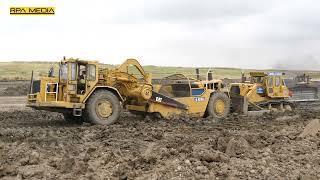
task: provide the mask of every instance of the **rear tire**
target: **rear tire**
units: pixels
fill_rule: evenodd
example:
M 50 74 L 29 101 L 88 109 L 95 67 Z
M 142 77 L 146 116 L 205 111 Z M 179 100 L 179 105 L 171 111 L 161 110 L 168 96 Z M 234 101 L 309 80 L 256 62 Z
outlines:
M 118 97 L 111 92 L 106 90 L 102 90 L 94 92 L 91 96 L 87 102 L 86 105 L 85 113 L 87 118 L 89 122 L 93 124 L 104 125 L 108 125 L 112 124 L 119 119 L 121 111 L 121 106 Z
M 224 93 L 220 92 L 216 92 L 211 95 L 208 105 L 207 112 L 208 110 L 208 115 L 212 117 L 217 119 L 221 119 L 226 117 L 229 115 L 230 111 L 230 100 L 228 96 Z

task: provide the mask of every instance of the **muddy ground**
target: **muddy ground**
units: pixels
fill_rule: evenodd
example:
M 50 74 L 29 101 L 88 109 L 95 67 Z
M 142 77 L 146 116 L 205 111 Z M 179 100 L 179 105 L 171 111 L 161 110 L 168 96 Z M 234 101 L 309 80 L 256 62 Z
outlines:
M 0 81 L 0 96 L 26 96 L 29 90 L 29 87 L 30 81 L 2 81 L 4 80 Z
M 191 119 L 183 118 L 169 121 L 161 119 L 141 118 L 125 113 L 116 124 L 109 126 L 99 126 L 68 124 L 59 113 L 51 113 L 22 108 L 15 103 L 8 108 L 0 108 L 0 178 L 5 179 L 240 179 L 280 179 L 284 178 L 293 179 L 320 179 L 320 133 L 300 135 L 313 118 L 320 118 L 319 110 L 302 109 L 283 115 L 270 115 L 266 114 L 261 117 L 248 117 L 233 115 L 221 122 L 210 119 Z M 6 106 L 11 103 L 7 101 Z

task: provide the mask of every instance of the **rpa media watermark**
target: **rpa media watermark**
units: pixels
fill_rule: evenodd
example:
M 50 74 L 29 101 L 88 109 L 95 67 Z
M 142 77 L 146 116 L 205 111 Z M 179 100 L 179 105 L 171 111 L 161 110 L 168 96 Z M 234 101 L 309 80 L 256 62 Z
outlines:
M 55 7 L 10 7 L 10 15 L 55 15 Z

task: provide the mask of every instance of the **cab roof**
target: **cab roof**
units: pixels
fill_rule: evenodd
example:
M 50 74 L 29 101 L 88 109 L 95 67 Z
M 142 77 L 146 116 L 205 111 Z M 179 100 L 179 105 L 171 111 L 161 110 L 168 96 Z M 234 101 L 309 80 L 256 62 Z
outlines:
M 267 76 L 267 74 L 263 72 L 250 72 L 250 76 L 255 77 L 263 77 Z
M 97 61 L 93 61 L 81 60 L 78 58 L 68 58 L 60 61 L 63 63 L 72 62 L 76 62 L 82 64 L 95 64 L 99 62 Z
M 269 73 L 261 72 L 250 72 L 250 76 L 253 77 L 258 77 L 273 76 L 280 76 L 285 75 L 285 73 L 279 72 L 267 72 Z

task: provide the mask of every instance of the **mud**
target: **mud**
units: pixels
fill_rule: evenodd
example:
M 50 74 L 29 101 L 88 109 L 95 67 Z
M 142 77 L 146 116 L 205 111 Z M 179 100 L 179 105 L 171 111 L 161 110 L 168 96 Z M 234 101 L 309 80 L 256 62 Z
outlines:
M 30 82 L 28 81 L 0 81 L 0 96 L 26 96 L 29 90 L 29 86 Z
M 318 119 L 315 119 L 311 120 L 309 124 L 305 127 L 303 131 L 300 135 L 299 137 L 314 136 L 316 136 L 320 131 L 320 120 Z
M 109 126 L 92 126 L 88 124 L 77 125 L 67 123 L 60 114 L 26 109 L 13 109 L 9 111 L 0 111 L 0 178 L 8 179 L 109 179 L 227 179 L 251 178 L 256 179 L 279 179 L 286 178 L 291 179 L 320 178 L 320 137 L 319 133 L 312 136 L 300 137 L 306 126 L 313 118 L 320 118 L 320 112 L 307 109 L 302 110 L 297 113 L 290 113 L 280 116 L 272 114 L 266 114 L 258 118 L 233 115 L 223 121 L 218 121 L 210 119 L 178 119 L 169 121 L 161 119 L 141 118 L 124 112 L 121 118 L 116 124 Z
M 1 93 L 0 91 L 0 96 L 26 96 L 28 92 L 28 86 L 22 85 L 20 85 L 15 87 L 11 87 L 5 88 Z

